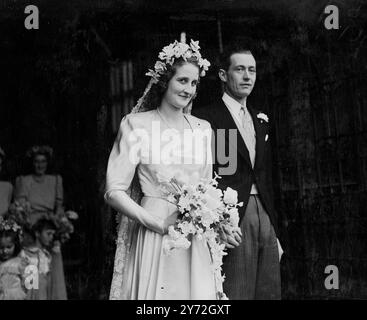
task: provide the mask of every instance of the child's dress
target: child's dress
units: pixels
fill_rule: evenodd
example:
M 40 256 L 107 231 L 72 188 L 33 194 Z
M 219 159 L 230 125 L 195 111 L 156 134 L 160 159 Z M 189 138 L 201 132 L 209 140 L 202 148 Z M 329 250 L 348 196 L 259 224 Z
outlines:
M 37 247 L 32 247 L 30 248 L 25 248 L 21 251 L 20 256 L 26 259 L 29 264 L 35 266 L 38 273 L 38 288 L 28 288 L 26 300 L 51 300 L 51 274 L 50 270 L 51 260 L 51 254 L 47 250 L 41 249 Z
M 24 271 L 27 265 L 26 260 L 20 257 L 15 257 L 0 264 L 0 300 L 26 300 L 26 290 L 24 287 Z

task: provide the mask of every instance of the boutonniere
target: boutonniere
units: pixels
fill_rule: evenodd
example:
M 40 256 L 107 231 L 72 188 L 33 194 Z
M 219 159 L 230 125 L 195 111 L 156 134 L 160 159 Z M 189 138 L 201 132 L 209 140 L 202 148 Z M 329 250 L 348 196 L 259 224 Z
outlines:
M 257 118 L 260 119 L 261 124 L 263 121 L 268 122 L 269 120 L 268 116 L 265 114 L 261 112 L 257 114 Z

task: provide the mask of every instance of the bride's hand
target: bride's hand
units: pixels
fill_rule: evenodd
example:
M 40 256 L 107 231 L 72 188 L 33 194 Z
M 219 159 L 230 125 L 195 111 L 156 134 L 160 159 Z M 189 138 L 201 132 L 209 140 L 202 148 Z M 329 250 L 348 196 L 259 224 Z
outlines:
M 164 220 L 163 228 L 164 230 L 164 234 L 167 234 L 168 232 L 168 227 L 174 224 L 177 220 L 178 215 L 178 211 L 175 212 L 169 216 Z

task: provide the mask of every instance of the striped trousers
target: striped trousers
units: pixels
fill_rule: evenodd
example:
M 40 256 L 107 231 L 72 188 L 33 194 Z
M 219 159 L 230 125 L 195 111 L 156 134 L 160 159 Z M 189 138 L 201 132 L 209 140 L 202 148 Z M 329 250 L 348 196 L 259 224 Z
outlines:
M 223 270 L 226 276 L 223 286 L 224 291 L 230 300 L 276 300 L 281 298 L 281 286 L 279 257 L 276 237 L 274 229 L 270 222 L 269 218 L 257 195 L 250 195 L 249 201 L 243 218 L 240 225 L 243 236 L 242 241 L 239 246 L 228 250 L 228 255 L 224 257 L 223 264 Z

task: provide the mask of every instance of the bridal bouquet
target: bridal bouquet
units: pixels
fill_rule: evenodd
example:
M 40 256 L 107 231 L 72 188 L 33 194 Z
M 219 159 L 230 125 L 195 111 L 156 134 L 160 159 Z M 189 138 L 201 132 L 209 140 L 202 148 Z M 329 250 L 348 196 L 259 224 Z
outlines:
M 178 207 L 179 215 L 175 224 L 169 227 L 168 236 L 165 240 L 164 245 L 164 250 L 167 255 L 173 250 L 181 248 L 184 249 L 190 248 L 192 237 L 196 236 L 200 240 L 204 239 L 207 243 L 210 251 L 218 298 L 222 300 L 227 299 L 222 290 L 222 286 L 224 279 L 222 272 L 222 262 L 223 256 L 227 254 L 225 251 L 225 245 L 221 239 L 221 234 L 224 228 L 229 232 L 237 230 L 239 222 L 238 207 L 242 207 L 243 203 L 238 203 L 237 192 L 229 187 L 223 192 L 218 186 L 217 178 L 221 178 L 216 174 L 212 180 L 208 181 L 201 181 L 195 184 L 190 184 L 185 176 L 179 172 L 168 178 L 158 175 L 158 179 L 162 186 L 163 191 L 168 201 L 174 204 Z

